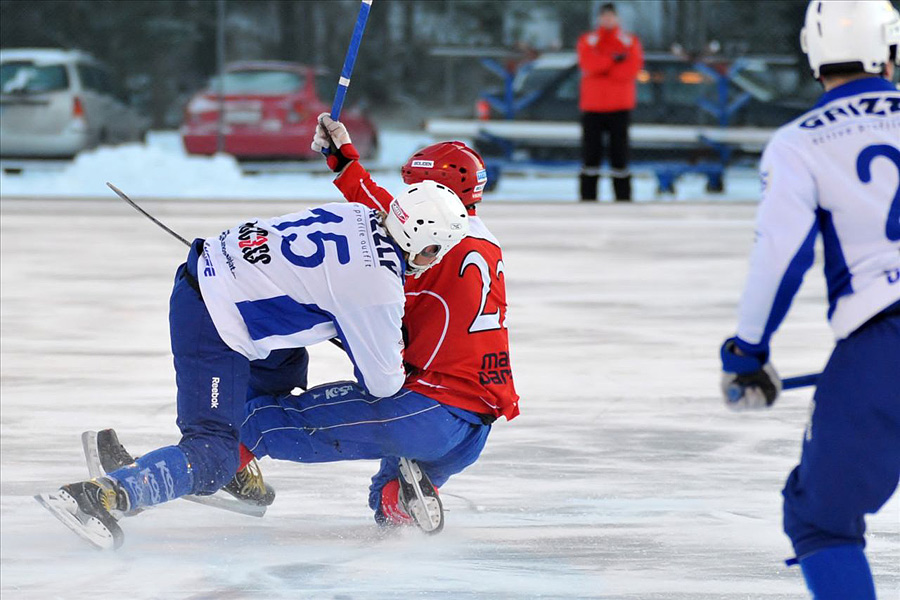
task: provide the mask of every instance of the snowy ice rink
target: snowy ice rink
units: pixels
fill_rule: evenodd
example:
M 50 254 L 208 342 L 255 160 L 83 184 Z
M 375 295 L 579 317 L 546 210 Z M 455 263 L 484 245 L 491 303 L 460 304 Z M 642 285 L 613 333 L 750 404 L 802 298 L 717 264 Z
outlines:
M 262 520 L 178 501 L 125 521 L 126 545 L 117 553 L 93 552 L 31 499 L 34 493 L 86 477 L 78 436 L 83 430 L 114 426 L 129 449 L 138 453 L 177 441 L 173 374 L 168 347 L 167 302 L 172 276 L 187 250 L 118 200 L 10 199 L 0 200 L 2 368 L 0 594 L 5 599 L 199 599 L 576 598 L 687 600 L 804 598 L 800 571 L 783 566 L 792 551 L 780 528 L 780 488 L 797 457 L 812 390 L 788 391 L 769 413 L 727 413 L 718 395 L 718 345 L 732 331 L 752 235 L 755 205 L 748 203 L 640 203 L 635 205 L 486 202 L 480 213 L 505 247 L 513 365 L 523 411 L 518 420 L 497 423 L 481 460 L 443 487 L 448 526 L 439 537 L 426 537 L 414 531 L 380 536 L 366 505 L 368 480 L 377 464 L 366 462 L 311 466 L 263 460 L 263 470 L 279 497 Z M 774 345 L 775 365 L 784 376 L 816 371 L 823 366 L 833 341 L 825 322 L 824 283 L 816 263 Z M 185 237 L 209 236 L 248 217 L 289 213 L 301 205 L 282 201 L 205 202 L 172 199 L 145 202 L 145 207 Z M 900 598 L 900 503 L 896 495 L 880 514 L 869 519 L 869 555 L 882 599 Z M 313 347 L 312 381 L 323 382 L 350 376 L 349 361 L 328 344 Z M 337 199 L 325 186 L 318 201 Z

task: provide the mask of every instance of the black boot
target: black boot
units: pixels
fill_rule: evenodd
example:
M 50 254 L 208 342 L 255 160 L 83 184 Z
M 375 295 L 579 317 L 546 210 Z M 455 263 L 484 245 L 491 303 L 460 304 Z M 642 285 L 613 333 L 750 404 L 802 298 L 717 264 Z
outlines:
M 116 432 L 112 429 L 107 429 L 97 432 L 96 442 L 98 455 L 104 472 L 110 472 L 135 462 L 135 460 L 119 441 Z
M 229 481 L 222 489 L 240 501 L 261 506 L 269 506 L 275 501 L 275 490 L 264 482 L 260 467 L 254 458 Z
M 579 178 L 580 180 L 580 197 L 581 201 L 597 201 L 599 176 L 597 175 L 586 174 L 582 173 Z
M 632 197 L 631 182 L 631 175 L 616 177 L 612 178 L 616 202 L 631 201 Z
M 129 504 L 127 494 L 114 480 L 104 477 L 62 486 L 56 493 L 35 495 L 36 499 L 56 517 L 80 537 L 100 549 L 118 549 L 124 541 L 124 535 L 114 515 L 127 512 Z

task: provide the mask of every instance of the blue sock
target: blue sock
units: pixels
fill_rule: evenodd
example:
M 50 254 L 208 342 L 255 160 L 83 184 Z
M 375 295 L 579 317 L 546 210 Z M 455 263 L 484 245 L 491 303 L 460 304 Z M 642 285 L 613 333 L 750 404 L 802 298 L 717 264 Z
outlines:
M 122 485 L 128 496 L 131 510 L 166 502 L 190 493 L 193 485 L 193 472 L 183 451 L 178 446 L 169 446 L 151 452 L 137 459 L 134 464 L 115 470 L 107 475 Z
M 798 560 L 800 564 L 807 586 L 815 600 L 875 600 L 876 596 L 873 579 L 862 545 L 841 545 L 820 549 Z

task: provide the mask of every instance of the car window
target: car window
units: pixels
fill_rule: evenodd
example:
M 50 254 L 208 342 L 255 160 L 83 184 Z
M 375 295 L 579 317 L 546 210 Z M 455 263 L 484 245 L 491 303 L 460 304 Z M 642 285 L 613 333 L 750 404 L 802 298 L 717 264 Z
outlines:
M 224 94 L 251 94 L 274 95 L 298 92 L 304 85 L 304 77 L 298 73 L 285 71 L 246 70 L 248 71 L 235 71 L 224 74 Z M 213 77 L 210 82 L 209 91 L 214 93 L 218 91 L 218 77 Z
M 3 63 L 0 67 L 0 89 L 4 94 L 21 93 L 39 93 L 64 90 L 69 87 L 68 75 L 64 65 L 38 65 L 25 61 Z
M 574 103 L 578 102 L 580 91 L 579 85 L 580 81 L 580 74 L 577 69 L 572 69 L 569 75 L 561 81 L 556 91 L 556 98 L 563 101 L 570 101 Z
M 83 86 L 87 89 L 103 95 L 113 95 L 113 88 L 110 76 L 108 72 L 94 65 L 82 64 L 78 64 L 76 67 Z
M 544 89 L 549 84 L 559 77 L 563 69 L 555 68 L 531 68 L 524 73 L 524 76 L 517 77 L 513 84 L 514 91 L 518 94 L 526 94 L 536 90 Z
M 813 104 L 818 98 L 820 90 L 817 83 L 804 72 L 792 65 L 771 65 L 750 63 L 747 67 L 738 73 L 735 82 L 740 88 L 760 100 L 765 102 L 777 99 L 798 99 L 807 104 Z

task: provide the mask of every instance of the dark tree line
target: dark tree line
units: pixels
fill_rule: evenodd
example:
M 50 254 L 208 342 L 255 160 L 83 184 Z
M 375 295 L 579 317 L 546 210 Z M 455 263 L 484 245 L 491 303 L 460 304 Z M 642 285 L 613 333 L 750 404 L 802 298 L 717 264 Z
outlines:
M 376 0 L 353 80 L 350 102 L 364 101 L 374 112 L 408 114 L 433 108 L 469 112 L 479 90 L 498 81 L 472 58 L 437 58 L 430 53 L 436 47 L 512 49 L 526 32 L 550 28 L 557 32 L 552 45 L 571 50 L 579 34 L 588 29 L 601 1 L 590 0 Z M 217 2 L 213 0 L 0 0 L 0 45 L 4 47 L 56 47 L 84 49 L 107 63 L 127 86 L 134 100 L 152 115 L 157 126 L 178 124 L 183 101 L 216 71 Z M 796 35 L 805 5 L 805 0 L 651 0 L 632 2 L 620 1 L 620 12 L 649 48 L 666 49 L 674 40 L 696 48 L 712 39 L 728 40 L 735 52 L 797 52 Z M 360 0 L 228 0 L 226 4 L 226 59 L 277 59 L 324 65 L 338 74 L 355 20 Z

